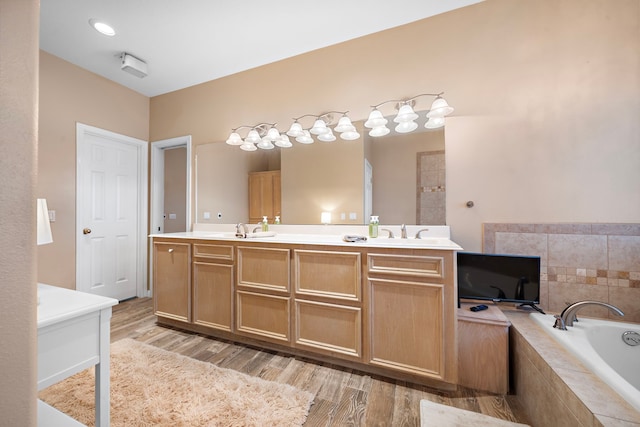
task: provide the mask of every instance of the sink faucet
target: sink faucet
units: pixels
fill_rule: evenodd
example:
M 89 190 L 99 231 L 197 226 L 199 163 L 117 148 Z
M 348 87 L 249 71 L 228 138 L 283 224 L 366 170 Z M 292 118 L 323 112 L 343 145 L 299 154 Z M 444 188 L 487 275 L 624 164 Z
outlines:
M 403 239 L 407 239 L 406 227 L 405 224 L 402 224 L 401 227 L 401 238 Z
M 416 239 L 421 239 L 421 232 L 430 230 L 427 228 L 423 228 L 425 229 L 421 229 L 416 233 L 415 238 Z
M 577 311 L 583 307 L 593 305 L 606 307 L 612 312 L 618 314 L 616 315 L 624 316 L 624 314 L 621 310 L 614 306 L 603 302 L 586 300 L 588 301 L 580 301 L 569 305 L 564 309 L 560 315 L 556 315 L 556 319 L 554 327 L 563 330 L 567 330 L 567 326 L 573 326 L 573 322 L 577 320 L 576 315 Z
M 248 229 L 246 224 L 242 223 L 238 223 L 236 226 L 236 234 L 235 232 L 236 237 L 242 238 L 246 238 L 248 233 Z M 241 227 L 242 229 L 244 231 L 241 231 Z
M 388 238 L 393 238 L 395 237 L 392 231 L 392 230 L 385 228 L 381 228 L 380 232 L 381 231 L 383 231 L 388 233 Z

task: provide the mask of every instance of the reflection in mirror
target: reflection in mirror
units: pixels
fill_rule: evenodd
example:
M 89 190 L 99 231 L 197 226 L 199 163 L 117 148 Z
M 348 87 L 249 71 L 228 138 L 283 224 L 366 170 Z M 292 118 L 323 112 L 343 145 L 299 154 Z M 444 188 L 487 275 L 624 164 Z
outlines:
M 281 170 L 281 224 L 320 224 L 322 212 L 331 212 L 331 224 L 366 224 L 370 215 L 379 215 L 381 224 L 421 224 L 438 225 L 445 224 L 445 195 L 444 128 L 426 130 L 421 122 L 417 131 L 401 135 L 394 131 L 383 137 L 370 137 L 362 122 L 353 122 L 361 136 L 358 140 L 350 141 L 316 142 L 312 144 L 295 144 L 292 148 L 245 152 L 221 142 L 196 146 L 196 219 L 196 223 L 226 223 L 249 222 L 249 195 L 248 184 L 250 172 Z M 369 171 L 371 175 L 370 185 L 366 177 Z

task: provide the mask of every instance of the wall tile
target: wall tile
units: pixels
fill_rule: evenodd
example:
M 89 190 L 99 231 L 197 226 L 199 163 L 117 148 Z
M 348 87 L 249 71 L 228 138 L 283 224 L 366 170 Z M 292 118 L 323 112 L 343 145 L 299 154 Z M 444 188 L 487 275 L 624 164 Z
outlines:
M 640 271 L 640 236 L 608 236 L 608 262 L 610 270 L 633 271 Z
M 576 302 L 582 300 L 596 300 L 605 302 L 609 302 L 609 292 L 607 286 L 597 286 L 575 283 L 571 283 L 549 282 L 549 306 L 546 308 L 553 313 L 559 313 L 570 303 Z M 586 307 L 580 311 L 584 315 L 593 317 L 606 318 L 608 309 L 600 307 Z
M 584 268 L 599 268 L 606 269 L 608 265 L 607 254 L 607 236 L 555 234 L 548 234 L 548 261 L 550 266 L 572 266 Z
M 619 235 L 636 236 L 640 236 L 640 224 L 630 224 L 592 224 L 592 234 L 607 235 Z
M 543 234 L 528 233 L 498 232 L 495 237 L 495 253 L 536 256 L 541 256 L 541 265 L 546 265 L 547 253 L 547 235 Z
M 608 302 L 623 311 L 625 315 L 621 318 L 614 314 L 607 314 L 611 320 L 621 320 L 627 322 L 631 322 L 640 323 L 640 288 L 622 287 L 613 287 L 609 289 L 609 298 Z
M 591 224 L 560 223 L 558 224 L 535 224 L 535 233 L 558 234 L 591 234 Z

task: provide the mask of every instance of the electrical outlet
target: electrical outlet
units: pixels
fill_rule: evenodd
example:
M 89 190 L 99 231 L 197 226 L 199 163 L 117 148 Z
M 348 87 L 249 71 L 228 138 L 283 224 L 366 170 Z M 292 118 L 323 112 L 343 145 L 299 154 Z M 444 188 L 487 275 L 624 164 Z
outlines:
M 54 210 L 50 210 L 48 211 L 49 221 L 51 222 L 55 222 L 56 220 L 56 211 Z
M 203 219 L 205 220 L 209 220 L 210 218 L 210 212 L 204 212 L 203 215 Z

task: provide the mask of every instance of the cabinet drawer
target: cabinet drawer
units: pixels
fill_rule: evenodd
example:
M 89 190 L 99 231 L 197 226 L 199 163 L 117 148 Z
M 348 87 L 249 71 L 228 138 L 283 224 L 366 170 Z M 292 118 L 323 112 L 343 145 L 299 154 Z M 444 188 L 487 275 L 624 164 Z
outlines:
M 296 319 L 295 336 L 296 346 L 312 347 L 338 356 L 345 355 L 357 358 L 361 357 L 362 330 L 361 325 L 361 308 L 345 306 L 302 300 L 296 300 L 295 305 Z
M 242 286 L 289 293 L 290 289 L 290 277 L 289 273 L 290 265 L 290 249 L 239 246 L 238 249 L 238 284 Z
M 222 260 L 233 261 L 234 257 L 234 253 L 233 246 L 227 245 L 219 245 L 209 244 L 193 243 L 193 253 L 194 257 Z
M 410 255 L 372 254 L 368 254 L 368 272 L 371 274 L 382 274 L 398 276 L 406 276 L 423 277 L 431 279 L 444 279 L 444 257 Z
M 296 294 L 320 296 L 357 301 L 361 301 L 361 254 L 353 252 L 344 252 L 301 250 L 294 250 L 295 268 L 295 286 Z
M 290 342 L 290 329 L 289 325 L 290 313 L 290 299 L 286 297 L 275 296 L 241 291 L 237 291 L 236 295 L 237 305 L 237 332 L 268 339 L 272 341 L 281 342 Z

